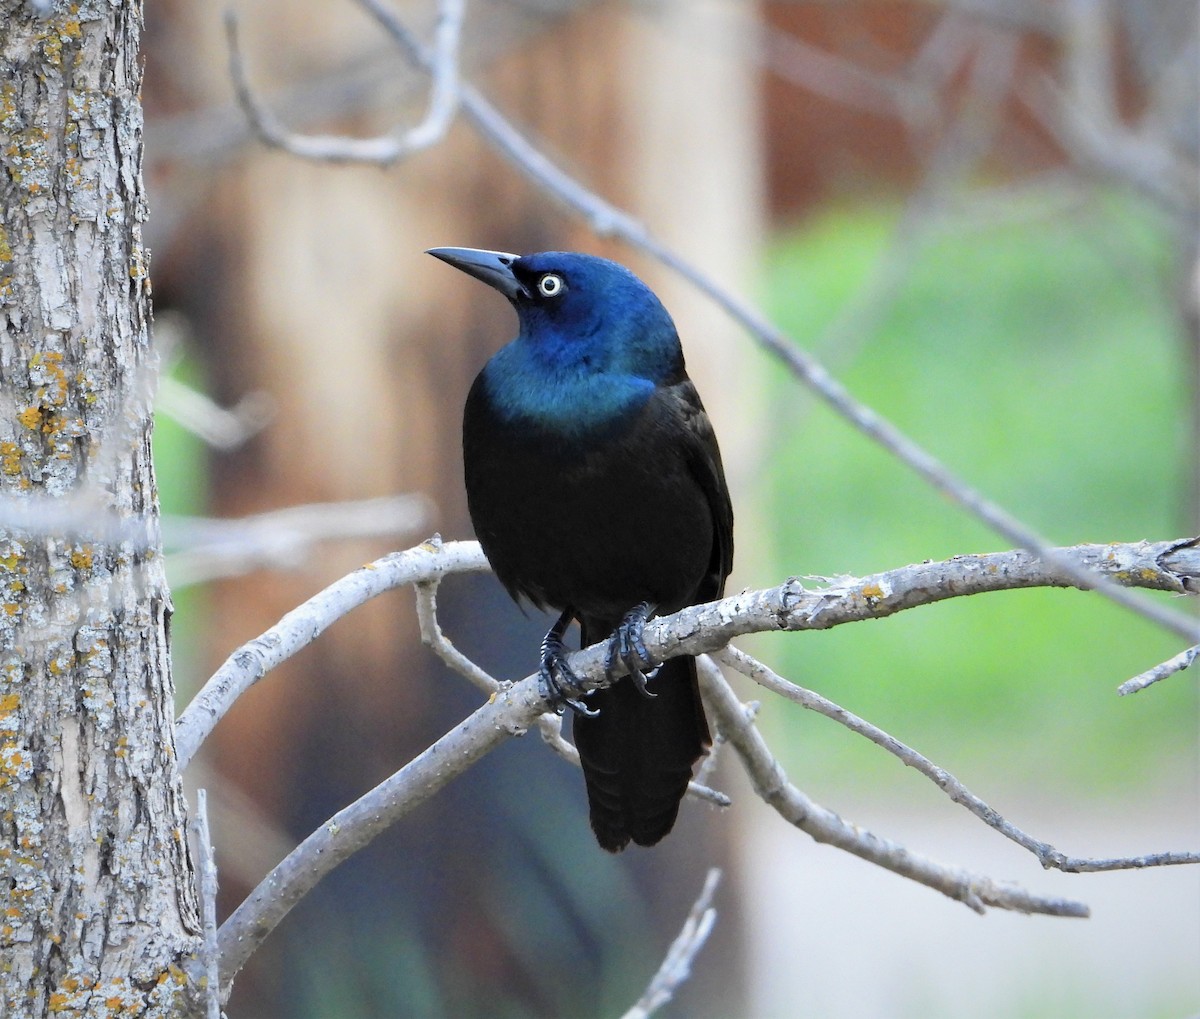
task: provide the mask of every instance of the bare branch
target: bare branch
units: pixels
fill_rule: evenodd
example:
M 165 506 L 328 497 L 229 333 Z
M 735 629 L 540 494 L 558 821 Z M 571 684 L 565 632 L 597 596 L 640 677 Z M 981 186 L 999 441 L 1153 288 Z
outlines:
M 331 585 L 283 617 L 277 624 L 233 653 L 204 686 L 181 715 L 176 724 L 176 747 L 178 766 L 182 771 L 208 734 L 239 696 L 268 672 L 314 640 L 335 621 L 379 593 L 450 572 L 482 572 L 488 565 L 476 541 L 444 544 L 436 538 L 407 551 L 392 554 L 367 565 Z
M 617 237 L 663 264 L 708 297 L 842 417 L 925 479 L 929 484 L 1009 540 L 1049 560 L 1055 553 L 1043 537 L 950 472 L 943 464 L 872 409 L 856 400 L 824 367 L 754 309 L 653 236 L 641 222 L 582 186 L 538 150 L 478 91 L 462 81 L 458 90 L 462 111 L 486 140 L 523 174 L 587 221 L 596 235 Z M 1143 599 L 1106 579 L 1064 560 L 1055 564 L 1077 586 L 1096 592 L 1191 641 L 1200 640 L 1200 624 L 1165 607 Z M 419 42 L 382 0 L 358 0 L 414 63 L 432 75 L 438 73 L 438 55 Z M 248 91 L 239 87 L 249 114 L 268 138 L 272 128 Z M 231 32 L 231 51 L 236 53 L 232 17 L 226 16 Z M 281 130 L 274 131 L 275 143 L 281 145 Z
M 417 612 L 422 642 L 432 650 L 453 670 L 461 674 L 484 692 L 490 694 L 501 688 L 502 684 L 459 651 L 444 633 L 437 618 L 436 593 L 441 577 L 428 581 L 415 582 Z M 576 767 L 581 765 L 576 747 L 562 736 L 562 716 L 551 710 L 540 715 L 537 723 L 544 742 L 561 757 Z M 697 780 L 689 783 L 688 794 L 719 807 L 729 807 L 732 801 L 727 795 L 711 788 Z M 712 755 L 704 761 L 708 765 Z
M 253 392 L 246 395 L 232 408 L 222 407 L 205 394 L 188 386 L 168 375 L 162 375 L 158 385 L 156 411 L 164 413 L 186 430 L 195 435 L 208 445 L 219 450 L 230 450 L 241 446 L 270 423 L 275 411 L 274 402 L 265 392 Z
M 326 873 L 472 765 L 510 735 L 523 734 L 547 712 L 548 704 L 535 674 L 515 684 L 504 684 L 475 712 L 402 769 L 316 830 L 273 870 L 220 929 L 221 963 L 227 984 L 278 922 Z M 716 650 L 740 633 L 769 630 L 819 629 L 859 619 L 876 618 L 949 597 L 1000 589 L 1071 584 L 1056 567 L 1022 551 L 920 564 L 862 579 L 843 578 L 820 591 L 807 591 L 794 579 L 778 588 L 742 594 L 654 621 L 645 630 L 645 644 L 655 659 Z M 739 753 L 764 798 L 784 816 L 819 841 L 829 842 L 984 911 L 987 905 L 1067 916 L 1086 916 L 1086 907 L 1074 901 L 1045 898 L 916 856 L 903 847 L 849 825 L 790 786 L 737 699 L 711 662 L 701 668 L 705 696 L 720 730 Z M 183 714 L 176 729 L 181 767 L 242 690 L 313 639 L 342 614 L 383 590 L 486 567 L 477 542 L 430 543 L 379 560 L 332 585 L 231 656 Z M 1060 549 L 1055 556 L 1107 571 L 1123 581 L 1182 593 L 1200 577 L 1200 551 L 1195 540 Z M 570 655 L 570 665 L 588 690 L 606 685 L 603 644 Z
M 164 544 L 168 547 L 167 574 L 173 589 L 244 574 L 263 568 L 288 569 L 304 564 L 314 545 L 327 541 L 400 534 L 410 537 L 426 529 L 434 514 L 430 500 L 422 495 L 403 495 L 344 502 L 307 504 L 234 519 L 171 517 L 164 519 Z
M 271 872 L 223 924 L 219 933 L 224 994 L 247 959 L 298 901 L 327 873 L 471 766 L 510 736 L 524 733 L 547 708 L 535 675 L 502 689 L 402 769 L 330 819 L 310 835 Z M 741 755 L 761 793 L 788 818 L 820 841 L 826 841 L 937 889 L 982 911 L 986 905 L 1071 916 L 1086 915 L 1086 908 L 1079 903 L 1031 896 L 1019 889 L 939 865 L 849 825 L 787 786 L 780 770 L 715 666 L 703 661 L 701 673 L 707 703 L 714 707 L 718 724 Z M 597 647 L 587 685 L 603 686 L 603 648 Z M 583 679 L 580 663 L 587 659 L 587 652 L 572 656 L 572 666 Z M 778 783 L 764 782 L 763 775 L 778 775 Z
M 1055 137 L 1076 164 L 1089 171 L 1134 188 L 1175 214 L 1196 208 L 1196 167 L 1165 144 L 1157 127 L 1144 121 L 1143 128 L 1129 128 L 1119 117 L 1116 93 L 1118 82 L 1113 59 L 1113 12 L 1107 0 L 1072 0 L 1062 5 L 1062 31 L 1065 51 L 1063 84 L 1044 74 L 1030 80 L 1018 95 L 1042 126 Z
M 994 134 L 999 106 L 1008 95 L 1016 59 L 1016 41 L 1005 35 L 989 34 L 980 41 L 970 77 L 970 94 L 951 123 L 946 127 L 926 163 L 922 177 L 906 200 L 885 249 L 875 261 L 869 276 L 812 345 L 828 366 L 849 364 L 864 344 L 876 333 L 918 261 L 917 256 L 942 224 L 941 214 L 971 175 L 987 151 Z M 927 49 L 939 49 L 940 30 L 947 19 L 943 19 Z
M 747 592 L 652 621 L 645 631 L 647 649 L 657 658 L 712 652 L 744 633 L 784 630 L 823 629 L 849 622 L 884 617 L 903 610 L 953 597 L 1010 589 L 1076 586 L 1077 573 L 1096 571 L 1120 583 L 1183 594 L 1200 591 L 1200 538 L 1160 542 L 1078 546 L 1056 549 L 1050 562 L 1024 550 L 958 557 L 942 562 L 926 562 L 861 578 L 839 577 L 824 588 L 808 591 L 796 578 L 776 588 Z M 437 537 L 415 548 L 386 556 L 346 576 L 283 617 L 275 626 L 235 651 L 205 685 L 177 721 L 176 738 L 179 767 L 184 768 L 196 749 L 237 698 L 263 675 L 319 636 L 332 622 L 375 595 L 405 584 L 430 580 L 455 572 L 487 570 L 487 563 L 476 542 L 441 542 Z M 572 655 L 572 666 L 581 677 L 602 677 L 604 649 L 598 645 Z M 1063 570 L 1062 562 L 1071 562 L 1073 570 Z
M 339 163 L 372 163 L 387 166 L 437 144 L 445 137 L 453 121 L 459 102 L 459 48 L 466 0 L 439 0 L 433 47 L 428 68 L 431 75 L 430 99 L 425 117 L 418 125 L 402 133 L 364 139 L 325 135 L 303 135 L 289 132 L 259 100 L 249 84 L 238 42 L 237 16 L 231 9 L 226 11 L 225 22 L 229 49 L 230 71 L 238 101 L 256 134 L 264 143 L 305 159 Z
M 714 654 L 717 661 L 727 664 L 765 688 L 843 725 L 868 739 L 931 780 L 953 800 L 1009 839 L 1035 855 L 1044 868 L 1073 872 L 1133 869 L 1200 862 L 1200 852 L 1167 852 L 1141 856 L 1100 859 L 1068 856 L 1048 843 L 1036 839 L 1019 829 L 967 788 L 950 773 L 881 729 L 820 695 L 790 682 L 750 656 L 730 646 Z
M 221 965 L 226 988 L 248 958 L 298 901 L 327 873 L 512 735 L 524 733 L 547 708 L 535 675 L 502 690 L 411 762 L 314 831 L 267 876 L 220 928 Z M 1063 915 L 1087 915 L 1082 904 L 1041 898 L 918 858 L 901 847 L 851 827 L 791 789 L 787 796 L 761 781 L 764 768 L 781 773 L 716 668 L 710 665 L 701 670 L 708 702 L 717 706 L 718 725 L 727 733 L 770 803 L 820 841 L 831 842 L 980 909 L 987 905 Z M 595 687 L 605 680 L 588 677 Z M 598 658 L 596 672 L 603 672 Z
M 721 877 L 721 870 L 710 867 L 700 894 L 694 903 L 679 934 L 671 945 L 663 962 L 638 1002 L 624 1014 L 623 1019 L 646 1019 L 672 999 L 676 990 L 690 977 L 692 962 L 706 941 L 715 923 L 717 914 L 711 903 Z
M 1049 37 L 1056 37 L 1062 32 L 1061 19 L 1057 16 L 1056 5 L 1046 3 L 1042 0 L 920 0 L 925 6 L 963 14 L 982 20 L 992 21 L 999 27 L 1015 30 L 1036 32 Z
M 1189 667 L 1200 655 L 1200 645 L 1196 645 L 1181 652 L 1170 659 L 1123 683 L 1118 689 L 1118 693 L 1123 696 L 1137 692 Z
M 200 895 L 202 908 L 203 940 L 203 958 L 205 982 L 204 995 L 207 1019 L 221 1019 L 219 955 L 217 935 L 217 873 L 208 820 L 206 790 L 202 788 L 196 792 L 196 814 L 194 826 L 200 857 Z
M 712 300 L 849 423 L 892 453 L 937 490 L 968 510 L 1005 538 L 1049 560 L 1055 553 L 1045 539 L 970 486 L 960 481 L 937 459 L 870 408 L 856 400 L 826 369 L 759 313 L 653 236 L 641 222 L 583 187 L 531 144 L 482 94 L 464 83 L 461 89 L 462 110 L 479 132 L 516 168 L 587 221 L 597 235 L 618 237 L 671 269 Z M 1054 564 L 1078 587 L 1096 590 L 1111 600 L 1192 641 L 1200 640 L 1200 623 L 1140 598 L 1105 579 L 1064 560 Z M 432 65 L 431 56 L 380 0 L 359 0 L 416 63 L 428 70 Z
M 519 683 L 504 687 L 472 714 L 384 782 L 336 814 L 304 840 L 258 886 L 222 925 L 220 932 L 221 962 L 225 996 L 232 980 L 256 948 L 291 910 L 325 875 L 512 735 L 524 733 L 548 707 L 538 688 L 537 677 L 531 676 Z
M 878 114 L 902 117 L 907 111 L 928 105 L 928 97 L 924 91 L 915 89 L 907 81 L 876 72 L 847 59 L 768 25 L 762 25 L 753 56 L 769 71 L 790 84 L 847 106 Z
M 456 648 L 444 634 L 437 618 L 436 595 L 440 577 L 427 581 L 417 581 L 415 586 L 417 614 L 422 643 L 431 649 L 448 667 L 464 676 L 485 693 L 494 693 L 501 684 Z
M 699 673 L 706 704 L 713 708 L 718 725 L 738 753 L 760 797 L 789 822 L 819 842 L 830 844 L 942 893 L 982 914 L 989 906 L 1022 912 L 1084 918 L 1090 914 L 1086 905 L 1077 901 L 1033 895 L 1018 887 L 936 862 L 851 823 L 816 803 L 791 784 L 755 726 L 748 719 L 741 703 L 710 659 L 700 659 Z

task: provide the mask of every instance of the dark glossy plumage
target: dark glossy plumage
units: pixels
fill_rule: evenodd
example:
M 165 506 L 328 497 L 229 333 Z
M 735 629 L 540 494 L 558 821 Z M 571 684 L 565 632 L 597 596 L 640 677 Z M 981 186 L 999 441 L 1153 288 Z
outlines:
M 471 387 L 464 413 L 463 443 L 468 504 L 476 533 L 498 578 L 515 598 L 562 611 L 581 622 L 583 645 L 611 637 L 631 608 L 647 602 L 658 615 L 720 597 L 732 562 L 732 512 L 714 432 L 686 369 L 675 327 L 659 300 L 632 273 L 615 263 L 582 254 L 549 252 L 525 257 L 466 249 L 435 249 L 431 253 L 503 291 L 519 313 L 520 334 L 489 361 Z M 649 681 L 650 699 L 627 677 L 584 698 L 595 716 L 575 715 L 574 731 L 588 790 L 592 826 L 601 845 L 610 851 L 658 842 L 673 825 L 694 764 L 710 743 L 691 658 L 673 658 Z M 543 659 L 543 673 L 554 683 L 558 661 Z

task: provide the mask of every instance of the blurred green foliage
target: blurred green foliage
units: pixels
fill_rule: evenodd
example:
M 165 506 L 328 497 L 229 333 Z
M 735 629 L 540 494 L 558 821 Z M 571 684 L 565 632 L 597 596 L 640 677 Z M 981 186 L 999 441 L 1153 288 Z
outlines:
M 183 515 L 203 515 L 206 511 L 208 487 L 208 472 L 205 446 L 199 438 L 166 413 L 156 411 L 152 438 L 154 462 L 161 512 L 164 517 Z M 177 709 L 181 710 L 205 678 L 197 675 L 202 651 L 204 594 L 201 588 L 182 588 L 171 592 L 174 609 L 171 634 L 172 658 L 177 697 Z M 194 357 L 181 348 L 173 352 L 162 368 L 167 375 L 193 388 L 204 390 L 203 373 Z
M 1172 306 L 1171 250 L 1164 226 L 1116 200 L 1097 202 L 1066 216 L 947 227 L 919 245 L 900 291 L 870 335 L 853 337 L 857 349 L 821 349 L 818 339 L 873 275 L 899 219 L 894 209 L 859 208 L 834 211 L 779 241 L 769 255 L 768 303 L 775 321 L 830 365 L 855 395 L 888 418 L 972 485 L 1057 544 L 1173 538 L 1190 533 L 1184 507 L 1188 440 L 1183 348 Z M 1117 698 L 1116 685 L 1182 649 L 1179 640 L 1096 596 L 1073 591 L 1039 590 L 962 599 L 832 631 L 758 638 L 757 648 L 788 677 L 835 699 L 942 763 L 1020 783 L 1108 792 L 1146 786 L 1169 759 L 1195 765 L 1196 683 L 1187 673 L 1134 697 Z M 833 414 L 780 370 L 771 388 L 773 445 L 761 477 L 774 543 L 775 581 L 791 574 L 862 574 L 961 553 L 1004 549 L 1009 545 Z M 766 723 L 787 762 L 809 776 L 886 782 L 904 775 L 885 754 L 823 718 L 772 703 Z

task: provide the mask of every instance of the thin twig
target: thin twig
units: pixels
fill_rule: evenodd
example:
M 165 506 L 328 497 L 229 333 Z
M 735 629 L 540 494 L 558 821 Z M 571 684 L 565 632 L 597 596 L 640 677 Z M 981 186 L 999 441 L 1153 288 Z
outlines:
M 624 1015 L 622 1019 L 646 1019 L 669 1002 L 677 990 L 690 976 L 693 961 L 712 931 L 717 916 L 712 900 L 721 877 L 719 868 L 710 868 L 699 896 L 692 906 L 680 932 L 669 948 L 663 962 L 640 998 Z
M 969 79 L 970 92 L 953 121 L 944 129 L 923 170 L 922 177 L 908 196 L 884 249 L 874 261 L 870 274 L 812 345 L 825 364 L 837 367 L 851 363 L 864 344 L 877 332 L 918 261 L 918 256 L 943 224 L 941 214 L 987 153 L 996 126 L 998 108 L 1007 96 L 1016 60 L 1016 42 L 1007 36 L 987 36 L 980 45 Z
M 830 844 L 942 893 L 982 914 L 988 906 L 1024 912 L 1073 917 L 1087 917 L 1089 908 L 1079 901 L 1035 895 L 1015 886 L 931 860 L 849 822 L 814 802 L 792 785 L 755 726 L 748 720 L 741 704 L 711 659 L 701 658 L 698 669 L 706 704 L 713 709 L 718 724 L 740 757 L 760 797 L 789 822 L 819 842 Z
M 165 414 L 187 431 L 195 435 L 210 447 L 224 451 L 238 448 L 256 435 L 271 422 L 275 412 L 275 403 L 265 392 L 253 392 L 246 395 L 232 408 L 222 407 L 205 394 L 168 375 L 163 375 L 159 382 L 155 411 Z
M 1122 696 L 1138 692 L 1189 667 L 1200 655 L 1200 644 L 1183 651 L 1162 663 L 1121 684 L 1118 688 L 1118 694 Z
M 1156 866 L 1200 863 L 1200 852 L 1179 851 L 1115 858 L 1069 857 L 1050 844 L 1034 838 L 1010 822 L 962 784 L 955 776 L 883 730 L 822 696 L 788 681 L 751 656 L 729 645 L 713 655 L 716 660 L 728 665 L 770 691 L 833 720 L 868 739 L 931 780 L 954 802 L 960 805 L 1010 840 L 1035 855 L 1044 868 L 1073 872 L 1087 872 L 1144 868 Z
M 1118 78 L 1114 64 L 1113 10 L 1106 0 L 1070 0 L 1060 6 L 1063 47 L 1063 84 L 1044 74 L 1030 78 L 1017 95 L 1043 127 L 1052 134 L 1078 166 L 1139 190 L 1168 211 L 1182 216 L 1196 209 L 1195 166 L 1165 143 L 1149 109 L 1143 118 L 1143 127 L 1129 127 L 1120 118 L 1117 100 Z
M 459 103 L 459 55 L 461 31 L 465 13 L 465 0 L 439 0 L 433 47 L 427 68 L 431 76 L 429 104 L 424 119 L 408 131 L 365 139 L 326 135 L 303 135 L 288 131 L 256 96 L 248 81 L 239 45 L 237 16 L 231 8 L 225 12 L 225 22 L 229 51 L 229 68 L 238 101 L 259 138 L 265 143 L 302 158 L 326 162 L 390 165 L 438 143 L 445 137 L 453 121 Z
M 163 541 L 168 550 L 166 566 L 172 589 L 245 574 L 260 569 L 291 569 L 305 564 L 314 546 L 330 541 L 390 535 L 412 536 L 426 530 L 436 513 L 430 499 L 420 493 L 332 503 L 310 503 L 232 519 L 169 516 L 163 520 Z
M 203 959 L 205 975 L 204 995 L 207 1019 L 221 1019 L 220 959 L 218 946 L 217 905 L 218 878 L 208 819 L 206 790 L 201 788 L 196 791 L 196 815 L 194 823 L 200 859 L 200 896 L 202 907 L 203 945 Z
M 455 647 L 451 641 L 444 635 L 437 617 L 436 595 L 440 577 L 415 583 L 416 606 L 421 639 L 448 667 L 462 675 L 484 692 L 490 694 L 500 688 L 500 683 Z
M 327 627 L 353 609 L 385 591 L 450 572 L 482 572 L 488 565 L 477 542 L 443 543 L 436 538 L 405 552 L 392 553 L 345 576 L 290 612 L 271 628 L 233 652 L 186 708 L 176 723 L 176 748 L 178 764 L 181 771 L 216 724 L 242 693 L 270 671 L 317 638 Z

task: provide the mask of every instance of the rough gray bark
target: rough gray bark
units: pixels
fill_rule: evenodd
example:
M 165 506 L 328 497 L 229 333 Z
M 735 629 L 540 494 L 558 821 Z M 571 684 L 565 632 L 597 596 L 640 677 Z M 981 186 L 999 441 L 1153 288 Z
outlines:
M 197 946 L 198 921 L 182 791 L 173 758 L 173 691 L 166 636 L 170 608 L 157 537 L 157 500 L 150 446 L 152 392 L 156 366 L 149 335 L 150 292 L 140 228 L 146 212 L 141 172 L 140 3 L 0 1 L 0 317 L 0 668 L 0 1015 L 176 1015 L 186 983 L 180 964 Z

